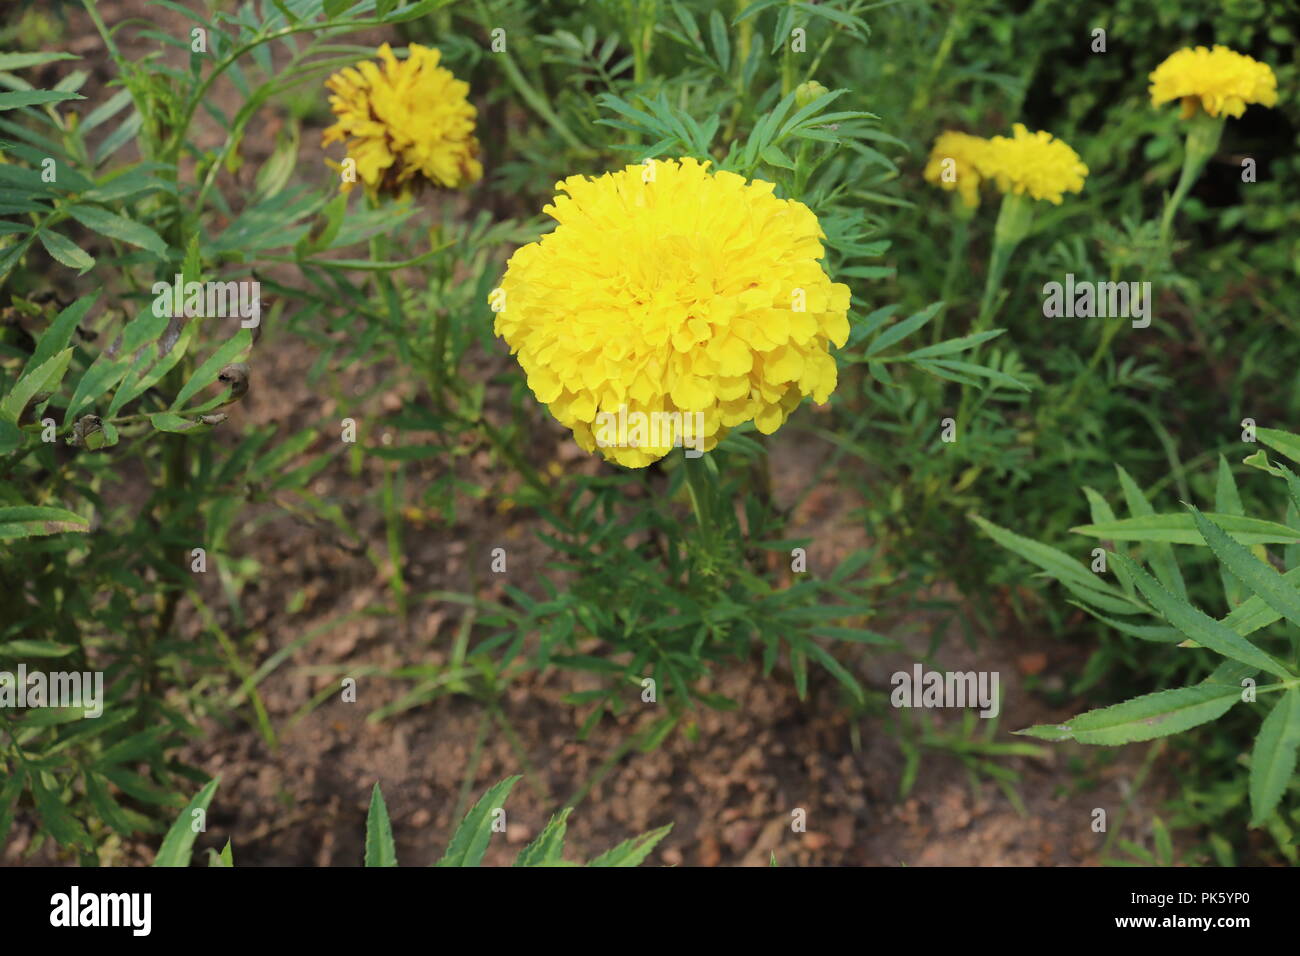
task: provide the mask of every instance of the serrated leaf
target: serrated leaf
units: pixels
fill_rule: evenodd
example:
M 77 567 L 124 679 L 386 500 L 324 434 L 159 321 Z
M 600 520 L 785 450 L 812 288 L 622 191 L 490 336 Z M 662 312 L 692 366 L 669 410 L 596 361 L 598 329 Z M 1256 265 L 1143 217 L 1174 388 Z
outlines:
M 1240 697 L 1240 688 L 1215 684 L 1202 684 L 1145 695 L 1119 704 L 1084 713 L 1059 725 L 1039 725 L 1015 733 L 1052 741 L 1072 739 L 1084 744 L 1114 746 L 1157 738 L 1180 732 L 1222 716 Z
M 563 852 L 567 826 L 567 820 L 572 811 L 572 807 L 567 807 L 551 818 L 536 839 L 530 843 L 520 852 L 513 865 L 517 867 L 535 867 L 559 865 L 563 863 Z
M 166 258 L 167 246 L 160 236 L 149 227 L 111 212 L 101 207 L 82 204 L 75 204 L 67 208 L 67 212 L 78 222 L 95 232 L 147 250 L 162 258 Z
M 502 807 L 513 787 L 522 777 L 515 775 L 501 781 L 489 789 L 471 809 L 455 832 L 443 857 L 437 862 L 437 866 L 474 867 L 480 865 L 491 837 L 492 814 L 495 809 Z
M 84 273 L 95 265 L 95 259 L 70 240 L 59 233 L 46 230 L 42 230 L 36 234 L 39 240 L 51 257 L 61 264 L 77 270 L 79 275 Z
M 628 840 L 590 861 L 587 865 L 591 867 L 638 867 L 653 850 L 668 834 L 672 828 L 670 824 Z
M 1268 654 L 1221 622 L 1209 616 L 1169 591 L 1136 563 L 1125 555 L 1116 553 L 1112 556 L 1113 560 L 1124 564 L 1132 576 L 1136 586 L 1160 615 L 1187 637 L 1201 645 L 1222 655 L 1260 669 L 1285 679 L 1292 676 L 1285 667 Z
M 1216 556 L 1236 578 L 1270 607 L 1293 623 L 1300 626 L 1300 590 L 1290 585 L 1279 572 L 1233 540 L 1219 527 L 1200 513 L 1194 506 L 1187 505 L 1199 529 Z

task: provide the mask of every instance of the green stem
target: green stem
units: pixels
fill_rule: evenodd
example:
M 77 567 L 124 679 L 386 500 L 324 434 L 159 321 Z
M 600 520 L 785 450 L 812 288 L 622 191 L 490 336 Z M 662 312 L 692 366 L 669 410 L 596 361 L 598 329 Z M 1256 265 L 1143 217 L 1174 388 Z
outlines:
M 1034 212 L 1033 199 L 1025 195 L 1008 193 L 1003 198 L 995 228 L 993 248 L 990 255 L 990 263 L 978 314 L 970 330 L 972 334 L 986 331 L 992 323 L 1007 266 L 1019 243 L 1028 235 Z M 963 386 L 957 421 L 963 431 L 968 425 L 971 414 L 974 386 Z M 979 347 L 970 353 L 969 361 L 977 363 Z
M 1189 122 L 1184 160 L 1178 183 L 1165 205 L 1160 224 L 1160 238 L 1162 246 L 1167 249 L 1171 237 L 1173 220 L 1181 203 L 1218 147 L 1227 116 L 1212 117 L 1199 109 Z
M 704 473 L 704 458 L 688 458 L 683 447 L 682 460 L 688 493 L 701 533 L 701 537 L 706 547 L 712 547 L 714 527 L 707 477 Z

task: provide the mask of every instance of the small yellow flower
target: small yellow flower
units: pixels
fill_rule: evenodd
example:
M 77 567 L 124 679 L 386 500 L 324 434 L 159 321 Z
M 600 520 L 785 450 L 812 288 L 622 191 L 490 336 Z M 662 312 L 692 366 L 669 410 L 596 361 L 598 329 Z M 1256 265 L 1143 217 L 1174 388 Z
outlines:
M 1022 123 L 1013 125 L 1013 137 L 994 136 L 988 142 L 981 169 L 985 176 L 994 179 L 1002 193 L 1027 194 L 1035 199 L 1046 200 L 1058 205 L 1062 202 L 1064 192 L 1078 192 L 1082 190 L 1088 169 L 1071 147 L 1044 131 L 1030 132 Z
M 958 131 L 945 131 L 936 139 L 928 162 L 923 172 L 924 179 L 946 190 L 958 190 L 966 207 L 975 208 L 980 204 L 979 187 L 984 178 L 981 171 L 989 146 L 988 140 Z
M 1273 107 L 1277 100 L 1277 79 L 1269 65 L 1220 45 L 1215 45 L 1212 50 L 1202 46 L 1182 49 L 1172 54 L 1150 74 L 1150 91 L 1153 107 L 1178 99 L 1182 101 L 1182 118 L 1190 118 L 1199 106 L 1212 117 L 1223 115 L 1241 117 L 1247 105 L 1253 103 Z
M 730 428 L 752 419 L 760 433 L 774 432 L 806 395 L 824 403 L 837 384 L 837 367 L 828 347 L 843 347 L 848 335 L 849 287 L 831 282 L 820 263 L 824 235 L 814 214 L 800 202 L 775 197 L 771 183 L 707 169 L 709 164 L 686 158 L 649 161 L 592 179 L 575 175 L 556 185 L 561 194 L 543 210 L 560 224 L 553 232 L 513 253 L 501 285 L 489 299 L 496 313 L 495 330 L 516 355 L 534 394 L 585 448 L 627 467 L 643 467 L 669 453 L 678 441 L 692 449 L 711 450 Z M 633 444 L 614 442 L 605 424 L 622 412 L 634 423 L 639 416 L 701 421 L 701 436 L 653 427 Z
M 451 72 L 439 65 L 441 51 L 411 43 L 408 58 L 399 62 L 386 42 L 377 51 L 383 67 L 367 60 L 332 75 L 325 84 L 333 93 L 329 104 L 339 120 L 324 132 L 322 145 L 346 141 L 349 159 L 354 160 L 356 176 L 371 197 L 381 194 L 404 196 L 428 183 L 445 188 L 457 188 L 475 183 L 483 174 L 475 132 L 476 109 L 467 99 L 469 85 L 455 78 Z M 345 176 L 341 189 L 349 191 L 354 183 Z

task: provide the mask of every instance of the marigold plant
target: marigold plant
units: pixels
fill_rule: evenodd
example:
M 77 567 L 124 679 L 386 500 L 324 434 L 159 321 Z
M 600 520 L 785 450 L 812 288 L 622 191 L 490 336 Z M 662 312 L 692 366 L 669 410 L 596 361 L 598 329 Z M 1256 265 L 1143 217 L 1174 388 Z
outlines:
M 1216 45 L 1211 49 L 1201 46 L 1178 50 L 1163 61 L 1150 75 L 1150 93 L 1153 106 L 1159 106 L 1174 100 L 1182 100 L 1182 118 L 1191 118 L 1200 107 L 1211 116 L 1227 115 L 1240 118 L 1248 104 L 1258 104 L 1268 107 L 1274 106 L 1277 100 L 1277 80 L 1270 66 L 1221 45 Z
M 467 100 L 469 86 L 440 65 L 441 51 L 411 43 L 407 60 L 398 61 L 387 42 L 377 49 L 383 68 L 367 60 L 332 75 L 325 84 L 333 93 L 329 101 L 338 121 L 324 132 L 322 145 L 345 141 L 357 175 L 369 195 L 406 195 L 426 183 L 452 189 L 473 184 L 483 176 L 475 134 L 476 108 Z M 345 175 L 341 189 L 351 190 L 353 179 Z
M 975 208 L 980 203 L 979 188 L 985 177 L 981 172 L 989 149 L 989 141 L 984 138 L 952 130 L 944 132 L 936 139 L 923 174 L 925 180 L 945 190 L 957 191 L 966 207 Z M 951 179 L 945 176 L 945 168 L 951 168 Z M 953 166 L 945 167 L 945 162 L 951 160 Z
M 983 170 L 985 175 L 995 180 L 1000 190 L 1005 193 L 1024 194 L 1059 205 L 1065 192 L 1081 192 L 1089 170 L 1074 150 L 1067 144 L 1044 131 L 1031 132 L 1022 124 L 1016 123 L 1011 137 L 993 136 L 983 152 Z
M 517 355 L 534 394 L 589 452 L 600 445 L 595 429 L 599 413 L 703 413 L 704 451 L 713 447 L 729 428 L 751 420 L 763 434 L 776 431 L 805 396 L 824 403 L 836 386 L 837 367 L 828 347 L 845 345 L 850 288 L 831 281 L 821 266 L 823 233 L 816 217 L 803 203 L 775 197 L 773 184 L 707 168 L 709 164 L 686 158 L 635 165 L 593 179 L 574 175 L 556 186 L 561 194 L 544 210 L 560 224 L 553 233 L 514 252 L 494 301 L 497 332 Z M 666 455 L 674 445 L 656 433 L 639 447 L 611 444 L 600 448 L 605 457 L 628 467 L 642 467 Z

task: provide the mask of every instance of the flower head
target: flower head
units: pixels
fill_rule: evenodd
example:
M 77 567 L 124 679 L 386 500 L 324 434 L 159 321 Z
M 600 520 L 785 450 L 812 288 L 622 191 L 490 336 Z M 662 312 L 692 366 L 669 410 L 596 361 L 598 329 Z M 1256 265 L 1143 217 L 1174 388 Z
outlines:
M 476 111 L 467 98 L 469 86 L 440 65 L 440 51 L 411 43 L 408 58 L 399 62 L 386 42 L 377 51 L 383 67 L 367 60 L 330 76 L 325 85 L 333 92 L 329 104 L 339 120 L 325 131 L 321 145 L 345 141 L 358 178 L 372 197 L 379 194 L 405 195 L 427 183 L 451 189 L 475 183 L 482 175 L 478 142 L 474 134 Z M 347 192 L 354 183 L 346 177 L 341 188 Z
M 843 346 L 848 336 L 849 287 L 831 282 L 819 262 L 824 235 L 814 214 L 800 202 L 775 197 L 771 183 L 707 169 L 709 164 L 687 159 L 650 161 L 592 179 L 576 175 L 557 184 L 558 196 L 544 210 L 560 224 L 553 232 L 513 253 L 501 284 L 490 299 L 496 312 L 495 330 L 516 354 L 534 394 L 584 447 L 627 467 L 642 467 L 667 454 L 678 440 L 693 441 L 679 430 L 650 428 L 643 440 L 621 444 L 602 436 L 603 423 L 621 412 L 667 422 L 699 420 L 702 430 L 701 451 L 713 448 L 729 428 L 752 419 L 760 432 L 773 433 L 806 395 L 824 403 L 837 384 L 837 368 L 828 346 Z
M 1022 123 L 1013 125 L 1013 137 L 994 136 L 990 139 L 983 158 L 981 173 L 995 180 L 1003 193 L 1025 194 L 1060 205 L 1065 191 L 1078 193 L 1082 189 L 1089 170 L 1071 147 L 1044 131 L 1030 132 Z
M 982 168 L 989 146 L 987 139 L 956 131 L 945 131 L 936 139 L 928 162 L 923 172 L 924 179 L 946 190 L 958 190 L 966 206 L 972 208 L 979 206 L 979 188 L 983 179 Z
M 1227 115 L 1240 118 L 1247 104 L 1256 103 L 1271 108 L 1277 101 L 1277 79 L 1270 66 L 1217 44 L 1212 50 L 1202 46 L 1182 49 L 1172 54 L 1150 74 L 1150 91 L 1153 107 L 1181 98 L 1183 118 L 1190 118 L 1199 106 L 1211 116 Z

